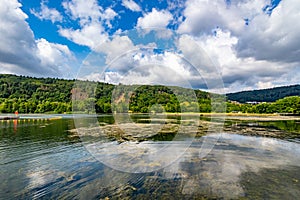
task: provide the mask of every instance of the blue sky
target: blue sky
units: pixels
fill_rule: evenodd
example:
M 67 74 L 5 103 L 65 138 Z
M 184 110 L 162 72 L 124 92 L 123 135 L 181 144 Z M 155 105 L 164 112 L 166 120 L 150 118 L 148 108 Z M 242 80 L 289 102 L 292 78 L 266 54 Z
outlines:
M 154 69 L 141 69 L 149 59 L 153 59 L 161 65 L 168 65 L 170 70 L 184 75 L 186 80 L 196 88 L 203 88 L 206 82 L 213 82 L 212 75 L 199 72 L 199 80 L 193 73 L 191 67 L 187 67 L 179 57 L 191 58 L 196 57 L 200 58 L 199 51 L 191 51 L 187 48 L 192 45 L 183 43 L 179 46 L 180 41 L 188 41 L 197 44 L 215 67 L 214 73 L 219 72 L 226 92 L 272 87 L 282 85 L 299 84 L 300 42 L 299 43 L 300 27 L 297 17 L 300 13 L 300 2 L 296 0 L 215 0 L 211 1 L 203 0 L 119 0 L 115 1 L 105 0 L 65 0 L 61 1 L 53 0 L 0 0 L 0 69 L 0 73 L 8 73 L 33 76 L 73 78 L 79 74 L 92 52 L 101 57 L 101 69 L 107 68 L 103 75 L 100 70 L 85 72 L 85 78 L 108 81 L 114 83 L 135 79 L 145 83 L 154 83 L 158 80 L 166 79 L 168 83 L 176 83 L 176 76 L 166 78 L 166 69 L 162 69 L 159 76 Z M 123 66 L 115 66 L 108 70 L 107 65 L 119 56 L 131 49 L 151 46 L 156 42 L 156 49 L 151 52 L 138 51 L 129 58 L 122 56 L 119 60 Z M 140 31 L 147 33 L 153 31 L 157 33 L 147 44 L 144 37 L 138 38 Z M 202 61 L 196 60 L 191 63 L 200 66 Z M 170 52 L 171 46 L 175 48 L 175 52 Z M 134 66 L 137 70 L 128 72 Z M 147 54 L 142 57 L 137 56 L 141 54 Z M 141 41 L 140 45 L 134 41 Z
M 62 1 L 53 1 L 55 0 L 45 1 L 20 0 L 19 2 L 22 3 L 22 10 L 30 17 L 26 20 L 29 24 L 29 25 L 34 33 L 36 39 L 39 38 L 44 38 L 51 42 L 65 44 L 75 53 L 81 55 L 84 51 L 84 54 L 89 52 L 89 48 L 77 44 L 71 41 L 60 35 L 58 31 L 60 26 L 65 27 L 80 28 L 77 20 L 73 20 L 65 11 L 62 5 Z M 123 30 L 122 31 L 134 29 L 136 26 L 138 18 L 143 16 L 143 13 L 151 12 L 152 8 L 159 10 L 167 9 L 168 5 L 167 1 L 137 1 L 136 4 L 140 6 L 141 10 L 137 12 L 131 10 L 127 8 L 122 4 L 122 0 L 115 1 L 107 0 L 96 1 L 103 9 L 112 8 L 117 14 L 118 12 L 118 17 L 114 18 L 111 22 L 112 27 L 105 27 L 105 31 L 112 35 L 119 29 Z M 35 16 L 34 12 L 41 12 L 41 5 L 43 2 L 47 7 L 58 10 L 64 19 L 62 22 L 57 21 L 53 23 L 49 20 L 42 19 L 42 20 Z M 173 10 L 174 14 L 177 12 Z

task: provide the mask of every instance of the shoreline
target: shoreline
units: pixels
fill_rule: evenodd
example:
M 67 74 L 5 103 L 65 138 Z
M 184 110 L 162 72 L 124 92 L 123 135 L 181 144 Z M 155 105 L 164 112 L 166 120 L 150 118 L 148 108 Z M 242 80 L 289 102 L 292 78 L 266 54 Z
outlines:
M 18 116 L 11 116 L 7 115 L 9 116 L 0 116 L 0 120 L 15 120 L 21 118 Z
M 224 120 L 230 120 L 251 121 L 288 121 L 292 120 L 296 121 L 300 121 L 300 116 L 296 116 L 288 115 L 287 116 L 278 114 L 268 114 L 246 113 L 119 113 L 120 115 L 124 114 L 133 115 L 155 115 L 160 116 L 164 115 L 169 116 L 195 116 L 211 118 L 211 119 L 220 118 Z M 88 116 L 95 116 L 95 115 L 100 117 L 103 116 L 111 115 L 113 116 L 115 114 L 105 113 L 95 114 L 73 113 L 66 113 L 62 114 L 56 113 L 32 113 L 20 114 L 17 116 L 13 116 L 16 114 L 10 113 L 1 113 L 0 116 L 0 120 L 5 120 L 22 119 L 23 117 L 30 116 L 61 116 L 65 115 L 66 116 L 73 116 L 75 117 L 76 115 L 81 116 L 79 115 Z
M 300 120 L 300 116 L 285 116 L 277 114 L 267 114 L 247 113 L 166 113 L 166 115 L 173 116 L 197 116 L 201 117 L 220 118 L 224 118 L 224 120 L 231 120 L 260 121 L 277 121 L 296 120 Z M 154 114 L 157 115 L 162 115 L 164 114 L 158 113 Z M 132 113 L 135 114 L 143 114 L 141 113 Z

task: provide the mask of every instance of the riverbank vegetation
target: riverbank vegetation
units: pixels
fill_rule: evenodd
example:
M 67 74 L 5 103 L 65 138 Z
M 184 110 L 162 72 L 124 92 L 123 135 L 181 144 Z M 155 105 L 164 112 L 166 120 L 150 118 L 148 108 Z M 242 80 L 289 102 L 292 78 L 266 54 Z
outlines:
M 286 97 L 282 99 L 280 99 L 274 102 L 265 102 L 253 104 L 247 103 L 227 102 L 227 112 L 232 112 L 251 113 L 255 113 L 264 114 L 262 113 L 270 114 L 275 113 L 288 114 L 292 114 L 299 115 L 300 113 L 300 97 L 298 96 L 292 96 L 290 97 Z
M 187 89 L 170 86 L 158 86 L 142 85 L 130 86 L 114 85 L 106 83 L 81 81 L 70 80 L 66 80 L 54 78 L 34 78 L 22 76 L 10 75 L 1 75 L 0 76 L 0 113 L 12 113 L 16 111 L 20 113 L 45 113 L 49 112 L 56 113 L 69 113 L 74 110 L 79 112 L 88 113 L 95 111 L 98 113 L 127 112 L 145 113 L 150 112 L 199 112 L 203 113 L 218 112 L 224 112 L 226 105 L 228 113 L 281 113 L 300 114 L 300 96 L 295 96 L 285 97 L 274 102 L 252 104 L 226 100 L 224 95 L 212 94 L 204 91 Z M 216 105 L 221 102 L 225 105 Z M 129 92 L 134 88 L 133 92 Z

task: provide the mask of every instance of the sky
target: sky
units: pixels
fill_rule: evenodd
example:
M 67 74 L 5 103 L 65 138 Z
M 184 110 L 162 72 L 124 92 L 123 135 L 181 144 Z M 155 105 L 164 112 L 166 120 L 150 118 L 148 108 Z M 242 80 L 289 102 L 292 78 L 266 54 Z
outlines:
M 260 89 L 286 85 L 299 84 L 300 72 L 300 25 L 298 21 L 300 16 L 300 0 L 139 0 L 62 0 L 0 0 L 0 73 L 42 77 L 77 78 L 102 81 L 113 83 L 136 84 L 138 83 L 176 85 L 182 86 L 189 85 L 194 88 L 212 91 L 233 92 L 244 90 Z

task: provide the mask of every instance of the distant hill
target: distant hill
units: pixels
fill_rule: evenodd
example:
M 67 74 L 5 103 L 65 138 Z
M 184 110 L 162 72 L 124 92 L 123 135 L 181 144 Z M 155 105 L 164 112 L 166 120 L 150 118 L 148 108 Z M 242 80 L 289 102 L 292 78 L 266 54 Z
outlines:
M 114 85 L 106 83 L 98 82 L 67 80 L 52 78 L 36 78 L 21 76 L 0 74 L 0 113 L 12 113 L 16 111 L 20 113 L 70 113 L 75 111 L 77 113 L 111 113 L 115 111 L 122 113 L 132 112 L 136 113 L 161 112 L 191 112 L 198 111 L 207 113 L 218 110 L 223 113 L 223 105 L 211 101 L 212 96 L 222 101 L 225 96 L 210 93 L 198 90 L 194 90 L 172 86 L 154 85 Z M 265 102 L 277 101 L 273 103 L 264 103 L 255 105 L 245 104 L 238 104 L 231 102 L 226 102 L 228 112 L 261 113 L 287 113 L 300 114 L 300 84 L 294 86 L 282 87 L 264 90 L 251 91 L 228 94 L 228 99 L 242 102 L 252 101 Z M 191 95 L 197 98 L 191 100 Z M 297 97 L 286 97 L 288 96 L 299 96 Z
M 76 85 L 74 80 L 66 80 L 55 78 L 36 78 L 4 74 L 0 74 L 0 113 L 12 113 L 16 111 L 20 113 L 39 113 L 52 112 L 57 113 L 72 112 L 72 105 L 74 110 L 88 113 L 94 110 L 98 113 L 112 113 L 112 106 L 119 112 L 139 112 L 146 113 L 152 110 L 159 111 L 163 109 L 168 112 L 194 111 L 198 102 L 201 112 L 211 112 L 211 97 L 216 95 L 197 90 L 193 91 L 196 97 L 196 102 L 190 102 L 189 95 L 192 90 L 178 87 L 170 87 L 159 85 L 142 85 L 136 86 L 135 92 L 130 95 L 130 102 L 126 102 L 124 97 L 129 94 L 131 86 L 121 85 L 115 90 L 116 86 L 108 83 L 97 82 L 79 81 L 81 86 Z M 112 101 L 112 97 L 113 91 L 116 98 Z M 89 107 L 95 103 L 94 109 Z M 157 106 L 156 104 L 162 105 L 162 107 Z M 178 97 L 182 100 L 180 103 Z M 129 104 L 129 108 L 125 105 Z
M 274 102 L 285 97 L 294 96 L 300 96 L 300 85 L 292 85 L 290 86 L 276 87 L 274 88 L 258 90 L 246 91 L 239 92 L 226 94 L 227 98 L 232 101 L 237 101 L 241 103 L 250 102 Z

